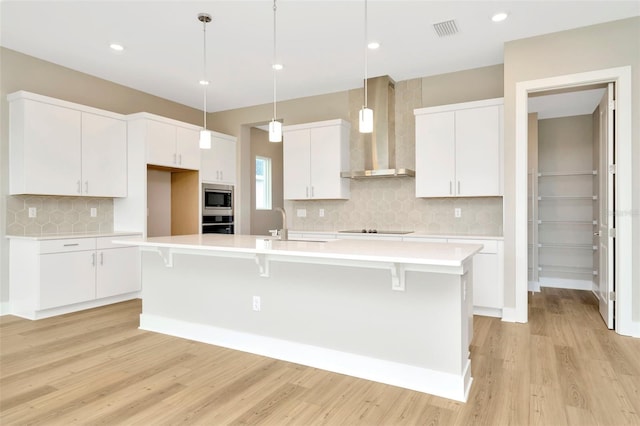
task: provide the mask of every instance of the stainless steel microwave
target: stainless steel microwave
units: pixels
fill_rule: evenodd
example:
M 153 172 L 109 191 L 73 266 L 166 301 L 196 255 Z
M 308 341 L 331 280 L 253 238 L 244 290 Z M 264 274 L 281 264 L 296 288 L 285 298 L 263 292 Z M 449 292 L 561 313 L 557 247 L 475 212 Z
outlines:
M 202 189 L 203 193 L 202 198 L 202 212 L 203 216 L 233 216 L 233 207 L 234 201 L 233 186 L 228 185 L 210 184 L 203 184 Z

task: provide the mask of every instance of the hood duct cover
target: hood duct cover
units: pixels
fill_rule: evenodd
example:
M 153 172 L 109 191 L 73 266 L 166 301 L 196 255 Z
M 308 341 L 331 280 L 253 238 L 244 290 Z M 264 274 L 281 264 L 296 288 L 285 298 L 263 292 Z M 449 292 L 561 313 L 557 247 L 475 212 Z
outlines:
M 374 128 L 372 134 L 363 134 L 364 139 L 365 159 L 364 170 L 359 170 L 341 173 L 341 177 L 352 178 L 396 177 L 415 176 L 415 171 L 408 169 L 396 169 L 395 122 L 395 83 L 388 75 L 374 78 L 368 79 L 368 92 L 369 106 L 374 110 Z

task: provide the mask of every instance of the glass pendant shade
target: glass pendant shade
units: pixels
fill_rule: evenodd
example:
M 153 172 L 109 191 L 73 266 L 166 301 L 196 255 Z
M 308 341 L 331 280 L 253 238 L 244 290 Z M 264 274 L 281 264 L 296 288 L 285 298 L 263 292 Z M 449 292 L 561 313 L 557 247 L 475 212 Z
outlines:
M 211 138 L 212 136 L 211 131 L 204 129 L 200 131 L 199 146 L 202 149 L 211 149 Z
M 359 112 L 359 133 L 373 133 L 373 109 L 363 107 Z
M 272 142 L 281 142 L 282 140 L 282 123 L 273 119 L 269 124 L 269 141 Z

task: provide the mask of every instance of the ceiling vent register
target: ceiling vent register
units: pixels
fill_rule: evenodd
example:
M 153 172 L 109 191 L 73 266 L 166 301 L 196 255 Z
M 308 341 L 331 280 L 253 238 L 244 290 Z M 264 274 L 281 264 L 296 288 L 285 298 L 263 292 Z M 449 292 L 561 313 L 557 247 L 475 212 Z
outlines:
M 454 35 L 458 33 L 458 29 L 455 20 L 449 20 L 433 24 L 434 29 L 439 37 L 444 37 Z

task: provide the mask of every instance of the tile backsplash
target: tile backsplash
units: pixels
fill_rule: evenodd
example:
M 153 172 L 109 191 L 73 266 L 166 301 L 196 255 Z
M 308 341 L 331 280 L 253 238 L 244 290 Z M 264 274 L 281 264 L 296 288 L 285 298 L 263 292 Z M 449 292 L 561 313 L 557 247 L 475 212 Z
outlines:
M 503 234 L 502 205 L 502 197 L 456 198 L 415 198 L 415 178 L 386 178 L 362 180 L 352 180 L 351 185 L 351 198 L 347 200 L 331 200 L 289 201 L 285 203 L 289 218 L 291 229 L 313 231 L 333 231 L 365 228 L 369 229 L 410 231 L 439 234 L 484 235 L 498 236 Z M 461 218 L 454 218 L 454 208 L 461 208 Z M 298 217 L 296 212 L 300 209 L 306 210 L 306 217 Z M 319 216 L 320 209 L 324 209 L 324 217 Z
M 51 234 L 61 234 L 95 232 L 113 232 L 113 198 L 75 197 L 30 195 L 16 195 L 7 197 L 7 208 L 6 229 L 8 235 L 18 235 L 35 236 Z M 29 208 L 36 208 L 36 217 L 29 218 Z M 91 208 L 96 208 L 96 217 L 91 217 Z

